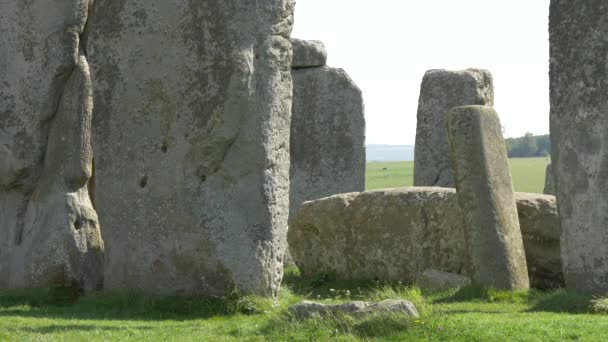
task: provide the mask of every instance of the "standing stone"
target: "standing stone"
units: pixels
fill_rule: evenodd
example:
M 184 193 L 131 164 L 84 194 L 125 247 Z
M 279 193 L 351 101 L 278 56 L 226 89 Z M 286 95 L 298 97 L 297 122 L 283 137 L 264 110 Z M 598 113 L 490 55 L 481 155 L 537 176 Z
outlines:
M 473 280 L 483 286 L 505 289 L 523 289 L 530 288 L 524 247 L 518 219 L 518 215 L 500 121 L 497 114 L 491 107 L 477 106 L 465 106 L 451 109 L 448 118 L 448 131 L 450 154 L 458 196 L 458 200 L 464 214 L 465 232 L 471 264 Z
M 605 294 L 608 290 L 608 137 L 608 71 L 606 62 L 608 27 L 608 3 L 601 0 L 552 0 L 550 8 L 550 40 L 551 130 L 553 166 L 562 231 L 562 252 L 564 276 L 568 288 Z
M 236 288 L 243 292 L 276 296 L 281 280 L 287 227 L 289 186 L 289 137 L 292 85 L 290 73 L 292 54 L 289 36 L 293 24 L 293 0 L 213 0 L 190 1 L 136 0 L 130 1 L 96 0 L 87 50 L 92 59 L 95 93 L 94 148 L 96 155 L 96 200 L 107 248 L 105 285 L 107 289 L 134 289 L 158 293 L 223 295 Z
M 293 50 L 292 68 L 296 69 L 300 68 L 321 67 L 325 66 L 327 61 L 327 53 L 324 45 L 321 41 L 313 40 L 303 40 L 292 38 L 291 42 Z
M 92 171 L 92 154 L 90 144 L 90 135 L 92 108 L 92 87 L 88 64 L 83 47 L 88 11 L 88 0 L 67 0 L 62 2 L 32 1 L 4 1 L 0 6 L 0 288 L 16 288 L 68 286 L 89 290 L 101 288 L 103 284 L 103 247 L 96 213 L 89 197 L 88 186 Z
M 364 107 L 361 91 L 345 72 L 341 69 L 323 67 L 292 70 L 294 88 L 291 132 L 290 213 L 294 213 L 304 201 L 316 199 L 340 193 L 363 191 L 365 187 L 365 130 Z
M 555 195 L 554 177 L 553 174 L 552 164 L 548 164 L 546 168 L 545 184 L 543 193 L 547 195 Z
M 426 72 L 422 81 L 417 118 L 417 129 L 415 147 L 414 186 L 454 187 L 455 185 L 450 164 L 447 133 L 446 132 L 448 111 L 455 107 L 469 105 L 476 105 L 493 106 L 494 100 L 494 93 L 492 75 L 488 70 L 468 69 L 464 71 L 432 70 Z

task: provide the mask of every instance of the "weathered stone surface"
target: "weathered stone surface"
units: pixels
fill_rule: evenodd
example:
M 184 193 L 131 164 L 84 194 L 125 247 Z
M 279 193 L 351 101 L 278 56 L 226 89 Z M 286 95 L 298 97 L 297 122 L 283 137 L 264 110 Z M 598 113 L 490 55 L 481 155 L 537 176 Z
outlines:
M 293 306 L 289 309 L 297 319 L 306 319 L 317 316 L 324 316 L 340 314 L 348 314 L 356 316 L 362 316 L 382 314 L 393 314 L 400 313 L 415 318 L 421 317 L 413 303 L 405 300 L 392 300 L 390 299 L 375 303 L 358 301 L 349 302 L 335 305 L 318 303 L 310 301 L 303 301 Z
M 293 98 L 290 145 L 291 160 L 290 179 L 290 214 L 295 213 L 303 201 L 317 199 L 337 194 L 364 190 L 366 161 L 365 154 L 365 128 L 364 105 L 361 91 L 343 69 L 321 67 L 292 70 L 293 84 Z M 294 264 L 288 249 L 284 259 L 285 264 Z
M 435 270 L 434 269 L 430 269 L 423 272 L 417 280 L 417 284 L 420 288 L 424 289 L 439 290 L 443 290 L 453 288 L 465 287 L 471 284 L 471 278 L 463 275 Z
M 109 289 L 138 289 L 150 292 L 223 294 L 235 287 L 242 291 L 266 295 L 276 295 L 281 279 L 288 211 L 289 161 L 289 135 L 292 89 L 291 76 L 291 45 L 289 41 L 294 3 L 290 0 L 227 1 L 194 1 L 136 0 L 132 1 L 96 0 L 88 45 L 95 83 L 94 147 L 96 159 L 96 200 L 107 248 L 105 286 Z
M 317 199 L 340 193 L 363 191 L 365 187 L 365 129 L 364 106 L 361 91 L 342 69 L 325 67 L 321 68 L 293 70 L 293 105 L 291 127 L 290 213 L 294 213 L 304 201 Z
M 103 279 L 103 247 L 96 213 L 92 206 L 87 187 L 92 171 L 92 154 L 90 146 L 90 136 L 92 104 L 92 84 L 83 45 L 89 2 L 84 0 L 72 0 L 50 4 L 44 1 L 14 1 L 0 3 L 0 122 L 0 287 L 22 288 L 29 287 L 72 286 L 89 290 L 101 288 Z
M 540 288 L 555 288 L 560 287 L 564 284 L 560 251 L 560 236 L 561 232 L 555 196 L 527 193 L 515 193 L 520 226 L 523 239 L 530 282 L 533 287 Z
M 343 194 L 304 203 L 292 222 L 288 236 L 293 258 L 303 274 L 309 276 L 318 273 L 335 273 L 339 278 L 390 281 L 414 284 L 424 270 L 433 269 L 470 276 L 470 271 L 464 233 L 464 221 L 454 188 L 401 188 L 358 193 Z M 560 233 L 554 196 L 520 193 L 515 193 L 529 268 L 529 276 L 533 287 L 562 286 L 559 240 Z
M 459 202 L 465 217 L 465 232 L 471 264 L 472 277 L 475 282 L 484 286 L 505 289 L 527 289 L 529 285 L 525 254 L 511 178 L 501 124 L 497 114 L 491 107 L 479 106 L 465 106 L 451 109 L 448 115 L 448 139 L 450 150 L 450 156 Z
M 468 69 L 463 71 L 431 70 L 426 73 L 422 81 L 417 118 L 417 128 L 415 148 L 414 186 L 423 186 L 454 187 L 453 173 L 450 165 L 447 134 L 447 116 L 450 109 L 455 107 L 467 105 L 478 105 L 493 106 L 494 100 L 494 93 L 492 76 L 489 71 L 478 69 Z
M 604 0 L 580 1 L 552 0 L 550 8 L 550 60 L 552 160 L 562 229 L 562 255 L 564 274 L 567 287 L 580 291 L 587 291 L 605 294 L 608 290 L 608 181 L 608 99 L 608 69 L 606 65 L 606 37 L 608 33 L 608 6 Z
M 321 41 L 313 40 L 304 40 L 292 38 L 291 41 L 293 52 L 292 68 L 296 69 L 300 68 L 321 67 L 326 65 L 327 59 L 327 53 L 324 45 Z
M 555 195 L 555 189 L 552 164 L 548 164 L 546 168 L 545 183 L 544 189 L 543 193 L 549 195 Z
M 465 246 L 462 218 L 454 190 L 438 188 L 407 188 L 345 194 L 305 203 L 294 218 L 288 234 L 292 256 L 303 274 L 312 275 L 318 272 L 336 272 L 339 277 L 349 279 L 377 279 L 389 281 L 401 281 L 408 284 L 414 283 L 422 271 L 433 268 L 455 273 L 468 274 L 468 265 L 462 256 Z

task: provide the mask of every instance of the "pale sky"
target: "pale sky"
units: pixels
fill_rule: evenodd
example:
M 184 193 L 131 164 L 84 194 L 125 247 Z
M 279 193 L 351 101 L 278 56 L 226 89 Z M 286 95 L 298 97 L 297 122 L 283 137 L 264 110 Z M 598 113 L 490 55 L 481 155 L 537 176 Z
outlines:
M 421 79 L 427 69 L 464 69 L 472 67 L 489 69 L 493 74 L 495 90 L 495 107 L 506 130 L 505 137 L 521 136 L 526 132 L 537 134 L 549 134 L 549 59 L 548 26 L 549 0 L 297 0 L 293 38 L 323 40 L 328 51 L 328 66 L 344 68 L 362 90 L 366 106 L 367 144 L 415 144 L 416 116 Z

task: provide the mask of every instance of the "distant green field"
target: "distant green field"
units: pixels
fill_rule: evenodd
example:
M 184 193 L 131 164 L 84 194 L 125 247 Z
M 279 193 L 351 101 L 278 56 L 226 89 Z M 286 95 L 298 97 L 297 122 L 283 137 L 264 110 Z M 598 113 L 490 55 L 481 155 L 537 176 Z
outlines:
M 369 190 L 387 188 L 413 186 L 413 162 L 409 162 L 390 162 L 386 163 L 380 162 L 371 162 L 367 164 L 366 179 L 366 189 Z M 520 192 L 542 193 L 544 186 L 546 165 L 550 163 L 550 158 L 514 158 L 509 160 L 515 191 Z

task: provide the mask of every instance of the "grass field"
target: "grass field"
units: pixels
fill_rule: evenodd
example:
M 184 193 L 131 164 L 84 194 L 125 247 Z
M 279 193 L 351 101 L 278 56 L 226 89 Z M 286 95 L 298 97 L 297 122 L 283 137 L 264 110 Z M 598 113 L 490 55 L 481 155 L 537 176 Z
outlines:
M 252 297 L 204 298 L 156 297 L 133 294 L 106 294 L 75 298 L 61 291 L 0 292 L 0 341 L 266 341 L 550 341 L 600 341 L 608 339 L 608 316 L 593 312 L 605 308 L 592 302 L 592 297 L 559 291 L 549 292 L 504 292 L 471 287 L 458 290 L 430 293 L 397 284 L 360 283 L 335 281 L 329 276 L 303 279 L 295 268 L 288 269 L 278 302 Z M 297 322 L 288 312 L 286 308 L 304 298 L 309 298 L 328 303 L 342 302 L 348 299 L 357 299 L 377 301 L 389 298 L 399 298 L 412 300 L 423 316 L 415 320 L 399 315 L 386 315 L 364 318 L 356 318 L 345 316 L 320 318 Z
M 366 179 L 366 189 L 368 190 L 397 187 L 413 186 L 413 162 L 395 162 L 389 163 L 371 162 L 367 164 Z M 521 192 L 543 193 L 546 167 L 550 162 L 550 158 L 514 158 L 509 160 L 515 191 Z

